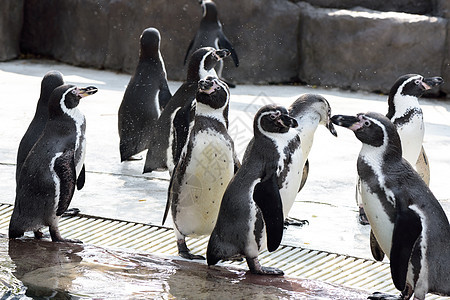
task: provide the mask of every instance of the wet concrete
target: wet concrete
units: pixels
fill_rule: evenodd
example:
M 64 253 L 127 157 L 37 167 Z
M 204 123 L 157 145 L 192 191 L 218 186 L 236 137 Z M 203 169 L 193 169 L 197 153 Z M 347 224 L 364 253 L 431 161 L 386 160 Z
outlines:
M 24 299 L 30 298 L 35 299 L 172 299 L 270 299 L 366 299 L 369 294 L 362 292 L 312 280 L 302 280 L 298 278 L 261 276 L 251 274 L 242 269 L 219 267 L 209 268 L 204 264 L 169 258 L 160 257 L 146 253 L 133 253 L 102 248 L 91 245 L 56 243 L 31 239 L 15 240 L 9 241 L 4 238 L 0 238 L 0 256 L 9 253 L 8 264 L 13 267 L 13 274 L 24 284 L 13 292 L 9 292 L 11 296 Z
M 166 199 L 169 176 L 167 172 L 142 173 L 144 160 L 120 163 L 117 113 L 129 76 L 112 72 L 80 68 L 48 61 L 19 60 L 0 64 L 0 91 L 2 95 L 2 108 L 0 112 L 0 179 L 1 203 L 14 203 L 15 191 L 15 163 L 18 144 L 34 114 L 42 77 L 48 71 L 54 69 L 61 71 L 66 81 L 81 86 L 94 85 L 99 88 L 99 92 L 83 101 L 79 107 L 87 117 L 86 185 L 82 190 L 75 193 L 71 207 L 77 207 L 85 214 L 161 225 Z M 354 198 L 356 175 L 356 161 L 361 145 L 351 132 L 342 128 L 337 128 L 339 137 L 335 138 L 324 127 L 317 130 L 310 156 L 310 171 L 308 181 L 294 203 L 290 216 L 309 220 L 309 225 L 302 228 L 288 227 L 282 240 L 284 244 L 298 246 L 371 259 L 368 239 L 370 227 L 360 225 L 357 221 L 357 209 Z M 251 135 L 254 112 L 263 104 L 274 103 L 289 106 L 301 93 L 320 93 L 329 100 L 333 114 L 350 114 L 369 111 L 387 112 L 387 96 L 382 95 L 298 86 L 253 86 L 243 85 L 231 90 L 230 119 L 230 134 L 234 140 L 238 153 L 241 157 Z M 426 129 L 424 145 L 431 165 L 431 188 L 449 216 L 450 210 L 450 191 L 447 186 L 450 173 L 450 157 L 448 153 L 450 142 L 450 102 L 432 99 L 421 99 Z M 175 92 L 180 82 L 169 82 L 171 91 Z M 170 217 L 166 225 L 171 226 Z

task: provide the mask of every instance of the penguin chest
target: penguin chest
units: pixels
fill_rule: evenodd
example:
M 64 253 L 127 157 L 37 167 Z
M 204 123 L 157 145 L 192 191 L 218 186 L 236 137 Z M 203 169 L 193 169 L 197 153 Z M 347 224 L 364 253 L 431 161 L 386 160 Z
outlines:
M 397 130 L 399 134 L 401 140 L 402 148 L 402 156 L 414 167 L 416 163 L 421 150 L 422 145 L 424 136 L 424 127 L 422 115 L 417 114 L 412 116 L 409 122 L 397 126 Z
M 192 148 L 189 157 L 183 158 L 187 160 L 186 170 L 181 183 L 178 203 L 176 211 L 175 222 L 182 233 L 186 235 L 203 235 L 211 233 L 215 225 L 222 198 L 226 188 L 234 173 L 234 164 L 232 146 L 222 135 L 210 130 L 206 130 L 198 133 L 192 137 Z
M 382 205 L 381 200 L 377 194 L 372 192 L 367 184 L 363 180 L 361 183 L 361 194 L 363 206 L 371 227 L 374 234 L 380 246 L 385 254 L 389 257 L 391 248 L 394 225 L 391 221 L 388 214 Z
M 285 173 L 281 188 L 280 189 L 280 194 L 283 206 L 283 212 L 284 218 L 288 217 L 288 214 L 294 202 L 299 190 L 303 173 L 303 169 L 304 163 L 302 151 L 299 146 L 291 155 L 289 162 L 285 166 Z

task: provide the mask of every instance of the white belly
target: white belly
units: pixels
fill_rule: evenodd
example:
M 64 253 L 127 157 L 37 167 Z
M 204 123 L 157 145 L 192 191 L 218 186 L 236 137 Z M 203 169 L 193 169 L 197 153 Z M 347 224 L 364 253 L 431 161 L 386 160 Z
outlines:
M 222 198 L 226 188 L 234 173 L 234 163 L 231 145 L 219 135 L 210 134 L 207 130 L 197 134 L 194 138 L 194 145 L 189 165 L 187 166 L 180 191 L 179 200 L 177 208 L 177 214 L 175 219 L 179 229 L 184 235 L 206 235 L 211 233 L 215 225 Z
M 423 120 L 421 116 L 415 115 L 412 119 L 407 125 L 408 126 L 397 127 L 398 132 L 401 140 L 402 146 L 402 155 L 414 168 L 420 153 L 423 142 L 424 133 L 424 129 Z
M 299 190 L 301 182 L 303 171 L 304 164 L 303 155 L 300 147 L 292 155 L 292 163 L 290 167 L 290 170 L 287 175 L 285 183 L 280 190 L 280 195 L 282 200 L 283 208 L 283 212 L 284 218 L 287 218 L 290 211 L 293 205 Z
M 368 192 L 368 188 L 366 183 L 363 180 L 361 183 L 361 194 L 363 206 L 371 227 L 374 234 L 380 246 L 385 254 L 390 258 L 390 254 L 394 224 L 390 221 L 389 217 L 383 208 L 378 198 L 375 194 Z

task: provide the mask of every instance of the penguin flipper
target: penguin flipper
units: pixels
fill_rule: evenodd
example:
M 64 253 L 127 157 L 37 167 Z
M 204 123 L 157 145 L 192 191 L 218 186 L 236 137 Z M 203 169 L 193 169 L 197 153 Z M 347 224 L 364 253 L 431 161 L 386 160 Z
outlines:
M 173 195 L 172 191 L 175 174 L 176 170 L 176 165 L 174 168 L 174 172 L 173 176 L 171 176 L 168 189 L 167 200 L 163 217 L 162 224 L 163 226 L 166 220 L 171 206 L 172 198 L 171 196 Z
M 183 65 L 186 65 L 186 63 L 188 59 L 190 53 L 195 40 L 195 39 L 196 38 L 192 39 L 190 43 L 186 52 L 186 55 L 185 56 Z
M 422 229 L 421 220 L 419 215 L 400 201 L 396 201 L 397 213 L 396 220 L 394 226 L 392 241 L 392 245 L 390 253 L 390 261 L 391 275 L 395 286 L 398 290 L 403 291 L 405 287 L 409 261 L 415 245 L 421 233 Z
M 275 251 L 281 243 L 283 232 L 284 221 L 281 198 L 278 187 L 276 174 L 274 173 L 270 177 L 265 180 L 263 180 L 255 186 L 253 196 L 255 202 L 261 210 L 265 222 L 267 237 L 267 247 L 269 252 Z
M 303 168 L 303 171 L 300 186 L 298 192 L 300 192 L 304 186 L 307 180 L 309 172 L 309 160 L 307 159 Z
M 219 48 L 223 49 L 224 48 L 229 50 L 231 54 L 231 56 L 236 67 L 240 66 L 239 65 L 239 60 L 236 52 L 231 43 L 222 32 L 220 32 L 218 38 L 219 38 L 218 42 L 219 46 Z
M 171 99 L 172 95 L 169 89 L 166 79 L 165 78 L 161 80 L 161 84 L 160 84 L 158 97 L 159 103 L 161 110 L 163 110 L 169 101 Z
M 420 154 L 419 155 L 415 166 L 417 171 L 422 179 L 423 179 L 427 186 L 429 186 L 430 180 L 430 168 L 428 159 L 424 149 L 423 145 L 422 145 Z
M 370 244 L 371 252 L 375 260 L 380 261 L 382 261 L 384 258 L 385 254 L 381 248 L 372 230 L 371 229 L 370 236 Z
M 77 190 L 81 190 L 84 186 L 85 182 L 85 166 L 84 163 L 81 171 L 76 182 L 77 186 Z
M 72 198 L 75 190 L 76 177 L 76 173 L 74 157 L 74 152 L 75 151 L 71 150 L 66 151 L 57 158 L 56 159 L 54 165 L 54 170 L 60 181 L 59 199 L 56 212 L 56 216 L 61 216 L 67 209 L 70 204 Z

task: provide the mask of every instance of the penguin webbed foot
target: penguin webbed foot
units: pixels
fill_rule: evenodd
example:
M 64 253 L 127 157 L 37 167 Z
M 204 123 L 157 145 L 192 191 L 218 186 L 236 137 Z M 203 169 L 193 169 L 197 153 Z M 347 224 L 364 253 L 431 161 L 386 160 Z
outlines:
M 265 267 L 261 266 L 257 257 L 253 258 L 248 258 L 249 257 L 246 258 L 249 269 L 252 274 L 261 275 L 273 275 L 278 276 L 285 275 L 283 271 L 279 269 L 271 267 Z
M 295 226 L 302 227 L 306 225 L 309 225 L 309 221 L 307 220 L 302 220 L 294 218 L 288 217 L 287 217 L 284 222 L 284 227 L 287 228 L 289 226 Z
M 178 255 L 183 258 L 191 260 L 206 260 L 206 258 L 204 256 L 200 255 L 195 255 L 191 253 L 186 244 L 184 240 L 179 240 L 177 241 L 178 251 Z
M 369 225 L 369 222 L 366 214 L 363 207 L 359 207 L 359 223 L 362 225 Z
M 38 240 L 42 239 L 44 235 L 40 229 L 34 231 L 34 235 L 35 239 L 39 239 Z
M 401 296 L 402 295 L 398 296 L 394 295 L 385 293 L 377 292 L 376 292 L 369 296 L 368 299 L 373 300 L 400 300 L 405 298 Z
M 72 243 L 82 243 L 82 241 L 77 239 L 68 239 L 62 238 L 61 233 L 60 235 L 59 229 L 54 227 L 50 227 L 49 229 L 51 238 L 53 242 Z
M 80 213 L 80 209 L 76 208 L 70 208 L 66 210 L 62 215 L 62 217 L 76 216 Z

